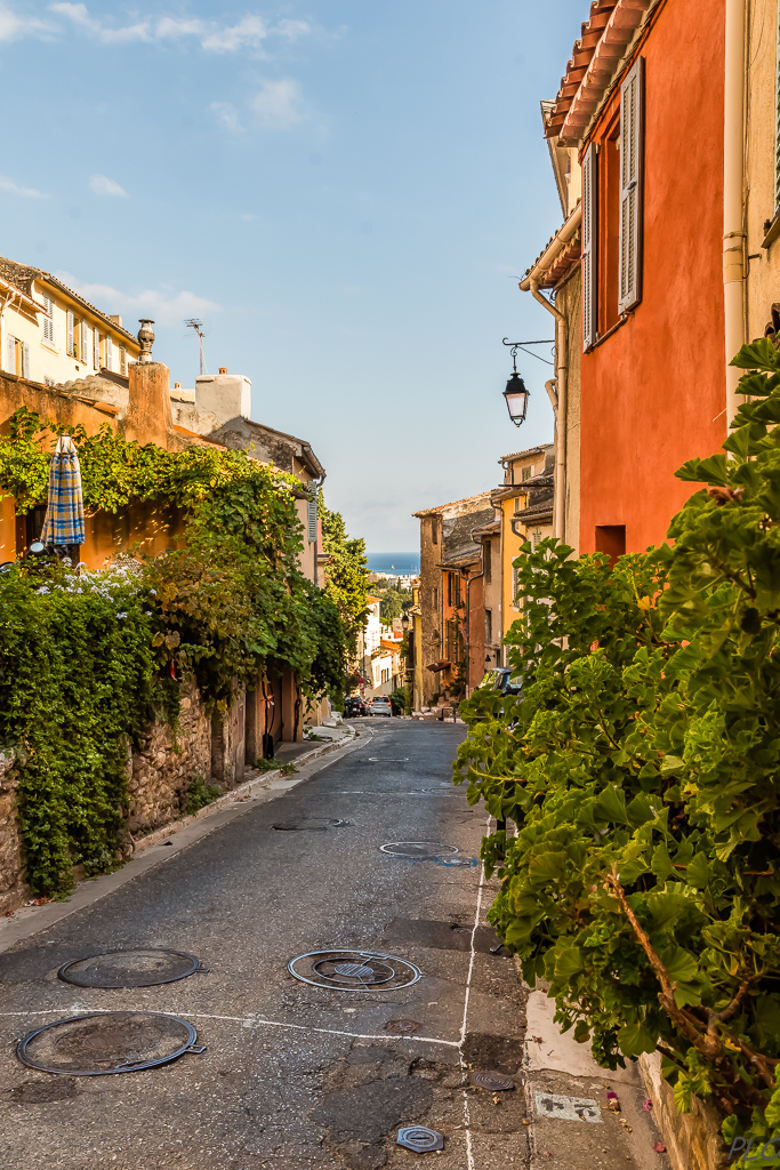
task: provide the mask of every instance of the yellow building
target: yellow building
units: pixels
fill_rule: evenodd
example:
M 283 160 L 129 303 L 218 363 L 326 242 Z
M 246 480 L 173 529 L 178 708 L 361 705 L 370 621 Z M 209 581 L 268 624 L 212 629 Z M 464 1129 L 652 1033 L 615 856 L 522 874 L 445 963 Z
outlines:
M 121 317 L 106 315 L 53 275 L 37 268 L 0 257 L 0 350 L 3 371 L 45 385 L 63 384 L 94 375 L 103 371 L 126 378 L 129 363 L 137 358 L 141 348 L 137 338 L 123 327 Z
M 520 605 L 517 595 L 517 574 L 514 564 L 526 539 L 535 544 L 553 532 L 553 444 L 548 444 L 502 456 L 499 462 L 504 471 L 504 483 L 492 492 L 490 499 L 497 511 L 500 524 L 499 548 L 501 575 L 501 589 L 499 627 L 503 638 L 519 615 Z M 505 662 L 505 653 L 502 649 L 502 662 Z

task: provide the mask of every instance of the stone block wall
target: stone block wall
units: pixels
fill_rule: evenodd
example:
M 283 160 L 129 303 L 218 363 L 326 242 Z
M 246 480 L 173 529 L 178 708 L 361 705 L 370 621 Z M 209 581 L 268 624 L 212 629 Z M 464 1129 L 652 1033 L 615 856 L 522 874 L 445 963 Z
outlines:
M 672 1170 L 723 1170 L 727 1165 L 726 1155 L 720 1133 L 720 1120 L 715 1109 L 694 1097 L 690 1113 L 681 1114 L 675 1104 L 672 1086 L 662 1078 L 660 1056 L 653 1054 L 641 1056 L 638 1063 L 648 1094 L 653 1103 L 653 1110 L 656 1122 L 665 1142 Z
M 130 802 L 128 829 L 132 836 L 142 835 L 176 819 L 185 809 L 188 790 L 193 779 L 208 782 L 211 776 L 211 719 L 205 712 L 196 685 L 192 682 L 186 685 L 180 701 L 180 712 L 177 726 L 173 730 L 167 723 L 157 722 L 150 727 L 140 748 L 132 753 L 129 780 Z
M 24 881 L 20 839 L 15 809 L 17 777 L 11 770 L 13 759 L 0 753 L 0 912 L 16 908 L 31 895 Z

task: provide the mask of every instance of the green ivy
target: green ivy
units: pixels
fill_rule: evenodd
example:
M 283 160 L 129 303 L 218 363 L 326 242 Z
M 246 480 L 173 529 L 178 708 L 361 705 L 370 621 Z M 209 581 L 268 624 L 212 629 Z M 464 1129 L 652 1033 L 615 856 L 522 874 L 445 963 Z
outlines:
M 510 666 L 526 680 L 521 700 L 478 691 L 460 708 L 470 727 L 456 764 L 456 779 L 469 781 L 469 801 L 484 800 L 491 815 L 515 823 L 518 834 L 494 834 L 483 843 L 487 871 L 498 870 L 502 886 L 490 914 L 508 947 L 520 956 L 527 980 L 546 979 L 556 1002 L 556 1018 L 608 1068 L 657 1049 L 681 1110 L 689 1107 L 692 1093 L 713 1100 L 725 1116 L 724 1137 L 766 1141 L 780 1118 L 780 880 L 776 867 L 780 838 L 780 653 L 780 354 L 765 340 L 742 350 L 734 364 L 748 371 L 739 385 L 746 397 L 722 453 L 686 464 L 679 476 L 706 487 L 692 496 L 669 528 L 673 544 L 611 563 L 601 555 L 572 559 L 571 550 L 550 540 L 516 560 L 523 610 L 508 637 Z

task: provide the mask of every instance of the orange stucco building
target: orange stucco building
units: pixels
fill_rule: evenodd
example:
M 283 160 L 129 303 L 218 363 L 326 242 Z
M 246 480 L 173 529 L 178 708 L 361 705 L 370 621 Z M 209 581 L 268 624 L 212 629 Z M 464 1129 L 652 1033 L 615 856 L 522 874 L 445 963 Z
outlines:
M 579 551 L 600 550 L 614 555 L 663 541 L 671 518 L 690 494 L 690 485 L 675 479 L 675 471 L 686 459 L 711 452 L 721 446 L 727 430 L 723 254 L 725 0 L 709 0 L 705 10 L 684 0 L 595 0 L 546 121 L 546 134 L 557 144 L 578 149 L 582 170 L 582 329 L 579 395 Z

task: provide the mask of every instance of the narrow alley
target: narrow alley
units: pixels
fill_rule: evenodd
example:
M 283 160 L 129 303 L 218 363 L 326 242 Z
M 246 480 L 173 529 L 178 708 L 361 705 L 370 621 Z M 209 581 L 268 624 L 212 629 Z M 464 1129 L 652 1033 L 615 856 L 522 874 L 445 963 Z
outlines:
M 547 1035 L 525 1036 L 527 993 L 484 917 L 492 895 L 477 862 L 484 817 L 450 781 L 451 760 L 464 729 L 456 725 L 361 720 L 359 738 L 333 764 L 327 759 L 289 779 L 290 791 L 247 810 L 189 847 L 160 846 L 165 861 L 0 955 L 3 1126 L 0 1160 L 5 1168 L 163 1170 L 304 1170 L 327 1167 L 361 1170 L 409 1165 L 416 1155 L 396 1143 L 399 1128 L 425 1126 L 444 1135 L 441 1170 L 499 1170 L 504 1167 L 605 1168 L 654 1165 L 638 1085 L 623 1074 L 621 1117 L 607 1110 L 605 1073 L 581 1077 Z M 15 1055 L 19 1038 L 68 1017 L 105 1012 L 165 1013 L 183 1019 L 198 1033 L 183 1043 L 206 1047 L 159 1066 L 117 1075 L 66 1075 L 26 1068 Z M 70 1033 L 53 1030 L 29 1041 L 28 1057 L 69 1070 L 108 1067 L 122 1059 L 139 1064 L 182 1047 L 175 1031 L 149 1034 L 149 1015 L 141 1028 L 119 1015 Z M 56 974 L 66 964 L 92 978 L 101 965 L 76 962 L 105 952 L 159 947 L 197 957 L 205 970 L 163 985 L 109 990 L 69 984 Z M 568 1093 L 570 1117 L 546 1118 Z M 105 969 L 121 980 L 124 957 L 113 955 Z M 127 955 L 126 983 L 138 977 Z

